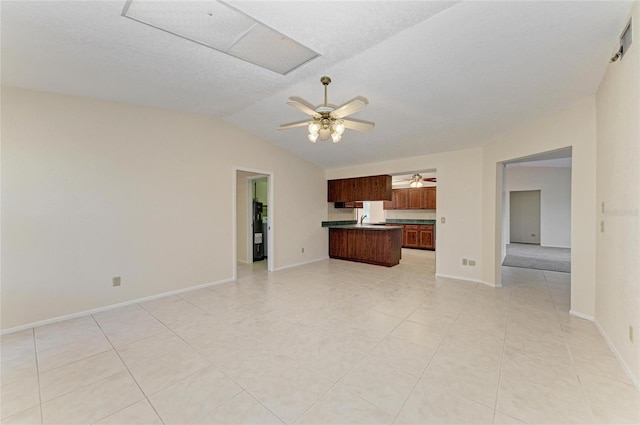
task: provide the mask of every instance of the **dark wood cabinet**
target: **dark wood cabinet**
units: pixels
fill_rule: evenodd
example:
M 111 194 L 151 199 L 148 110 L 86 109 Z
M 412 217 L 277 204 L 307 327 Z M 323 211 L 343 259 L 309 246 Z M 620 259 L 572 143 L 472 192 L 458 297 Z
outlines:
M 425 225 L 423 224 L 387 224 L 387 226 L 403 226 L 402 237 L 402 247 L 435 250 L 434 225 L 430 224 Z
M 421 203 L 423 209 L 436 209 L 436 187 L 427 187 L 422 189 L 422 199 Z
M 393 191 L 392 197 L 393 203 L 393 209 L 408 209 L 408 191 L 404 189 L 397 189 Z
M 384 203 L 383 208 L 387 210 L 394 209 L 404 210 L 413 209 L 436 209 L 436 187 L 424 187 L 422 188 L 415 188 L 393 189 L 392 194 L 392 201 Z
M 423 188 L 409 188 L 408 191 L 408 209 L 424 209 L 423 196 Z
M 404 246 L 412 248 L 418 248 L 420 244 L 419 235 L 420 237 L 419 228 L 421 226 L 415 225 L 404 225 L 404 235 L 405 233 L 404 242 Z
M 380 201 L 391 200 L 392 193 L 391 184 L 392 179 L 390 175 L 381 175 L 377 176 L 373 176 L 343 179 L 328 180 L 328 202 L 343 202 L 366 201 Z
M 400 261 L 402 241 L 402 229 L 374 230 L 347 228 L 343 229 L 337 228 L 329 228 L 329 257 L 367 263 L 388 266 L 397 265 Z
M 355 202 L 335 202 L 334 205 L 335 208 L 348 208 L 352 209 L 355 208 L 359 208 L 359 209 L 363 208 L 363 203 L 362 201 L 359 201 Z
M 333 258 L 344 258 L 348 256 L 348 237 L 346 229 L 341 229 L 333 228 L 329 230 L 329 256 Z
M 418 229 L 419 235 L 419 243 L 418 247 L 425 249 L 434 249 L 433 225 L 421 225 L 419 231 Z

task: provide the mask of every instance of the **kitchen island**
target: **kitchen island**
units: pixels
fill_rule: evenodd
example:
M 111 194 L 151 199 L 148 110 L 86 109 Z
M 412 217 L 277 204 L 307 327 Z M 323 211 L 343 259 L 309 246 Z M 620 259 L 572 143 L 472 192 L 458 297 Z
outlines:
M 390 267 L 398 264 L 401 258 L 402 236 L 403 226 L 393 226 L 362 224 L 342 224 L 340 225 L 328 225 L 329 229 L 329 257 Z

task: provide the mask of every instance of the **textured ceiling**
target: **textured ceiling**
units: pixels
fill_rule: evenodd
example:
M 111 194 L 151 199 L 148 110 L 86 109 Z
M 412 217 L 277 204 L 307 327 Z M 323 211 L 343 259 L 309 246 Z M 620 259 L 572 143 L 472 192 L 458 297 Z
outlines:
M 631 2 L 472 2 L 382 1 L 316 2 L 229 1 L 230 5 L 319 53 L 319 57 L 284 76 L 120 16 L 125 1 L 1 1 L 2 83 L 7 85 L 213 115 L 233 123 L 305 159 L 328 168 L 479 146 L 492 136 L 529 117 L 570 104 L 581 97 L 595 93 L 631 6 Z M 304 128 L 277 131 L 279 124 L 305 119 L 305 115 L 286 104 L 288 96 L 300 96 L 316 104 L 322 103 L 321 75 L 330 75 L 329 102 L 339 105 L 359 95 L 368 98 L 369 106 L 352 117 L 376 122 L 376 127 L 367 134 L 348 130 L 340 143 L 308 143 Z

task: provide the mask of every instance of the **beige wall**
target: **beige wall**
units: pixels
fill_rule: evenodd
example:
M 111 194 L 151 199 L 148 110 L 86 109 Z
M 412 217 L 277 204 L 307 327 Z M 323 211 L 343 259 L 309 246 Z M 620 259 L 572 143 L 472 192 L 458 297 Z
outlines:
M 2 288 L 2 329 L 9 328 L 202 284 L 230 279 L 233 273 L 234 239 L 232 193 L 235 166 L 274 172 L 275 204 L 269 208 L 274 217 L 275 268 L 279 268 L 328 257 L 326 230 L 319 226 L 326 217 L 326 184 L 324 170 L 219 120 L 209 117 L 2 87 Z M 122 286 L 115 288 L 110 284 L 113 276 L 122 276 Z
M 604 223 L 604 232 L 597 232 L 596 292 L 595 316 L 598 323 L 604 331 L 635 378 L 637 386 L 640 379 L 640 214 L 640 17 L 640 2 L 635 2 L 632 12 L 634 29 L 632 45 L 622 60 L 609 65 L 597 94 L 597 220 Z M 633 326 L 635 331 L 635 343 L 629 341 L 629 326 Z
M 571 222 L 572 272 L 571 309 L 574 313 L 590 317 L 594 316 L 595 266 L 595 230 L 596 226 L 595 197 L 595 136 L 596 132 L 595 113 L 595 96 L 590 96 L 565 109 L 548 113 L 504 134 L 485 146 L 483 150 L 483 185 L 482 208 L 483 212 L 482 233 L 483 252 L 485 256 L 483 262 L 483 280 L 490 282 L 500 282 L 500 264 L 502 240 L 502 196 L 501 175 L 503 171 L 502 162 L 569 147 L 572 147 L 571 200 Z

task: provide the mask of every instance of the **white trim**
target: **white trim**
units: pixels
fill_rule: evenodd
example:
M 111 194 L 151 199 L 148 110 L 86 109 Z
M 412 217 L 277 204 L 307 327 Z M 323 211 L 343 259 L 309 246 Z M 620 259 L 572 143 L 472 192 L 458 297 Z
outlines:
M 274 228 L 275 207 L 274 184 L 274 173 L 269 171 L 260 170 L 239 166 L 233 166 L 232 169 L 232 243 L 232 270 L 233 280 L 237 280 L 237 224 L 236 220 L 237 206 L 237 172 L 240 171 L 260 174 L 268 179 L 268 204 L 269 212 L 267 220 L 268 228 L 268 232 L 267 241 L 268 245 L 267 270 L 271 272 L 276 270 L 274 269 L 275 261 L 274 238 L 275 233 Z
M 548 245 L 541 245 L 539 246 L 543 247 L 558 248 L 571 249 L 571 246 L 564 246 Z
M 594 324 L 609 347 L 614 354 L 619 363 L 622 367 L 628 377 L 632 382 L 637 389 L 640 390 L 640 382 L 637 377 L 634 376 L 630 368 L 624 360 L 623 358 L 604 330 L 600 325 L 597 320 L 593 320 Z
M 323 257 L 321 258 L 308 261 L 289 265 L 284 266 L 276 268 L 274 271 L 279 271 L 287 269 L 301 266 L 321 261 L 329 259 L 328 255 L 327 257 Z
M 579 318 L 580 318 L 594 322 L 596 322 L 595 321 L 594 317 L 589 315 L 572 310 L 569 311 L 570 314 Z
M 0 331 L 0 335 L 3 335 L 28 329 L 81 317 L 110 310 L 131 305 L 145 302 L 172 295 L 174 295 L 221 284 L 231 282 L 235 280 L 230 278 L 218 281 L 202 284 L 167 292 L 127 301 L 97 308 L 69 314 L 39 321 L 6 329 Z
M 436 273 L 435 276 L 441 278 L 458 280 L 476 283 L 480 283 L 491 287 L 496 287 L 496 285 L 479 279 L 468 278 L 456 276 L 446 275 L 438 273 Z

